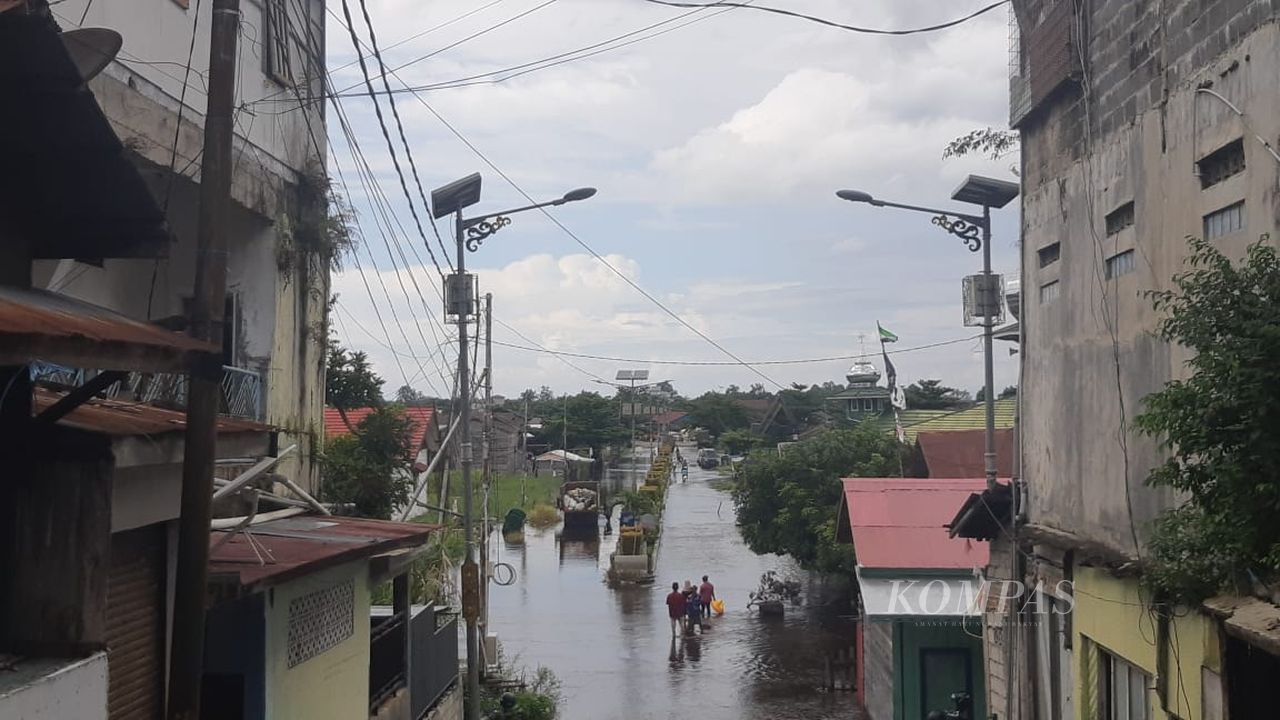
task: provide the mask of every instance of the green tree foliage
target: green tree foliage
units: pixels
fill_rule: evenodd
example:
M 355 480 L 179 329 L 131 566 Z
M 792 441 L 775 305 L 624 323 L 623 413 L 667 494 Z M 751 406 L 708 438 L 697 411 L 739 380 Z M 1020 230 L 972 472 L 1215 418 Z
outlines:
M 688 403 L 688 412 L 698 426 L 705 428 L 714 436 L 719 436 L 728 430 L 749 428 L 750 422 L 744 409 L 734 401 L 734 396 L 727 391 L 724 393 L 708 392 Z
M 940 380 L 934 379 L 925 379 L 909 385 L 904 389 L 907 402 L 907 407 L 913 409 L 951 409 L 959 407 L 971 402 L 970 394 L 966 391 L 942 385 Z
M 422 392 L 407 384 L 401 386 L 396 392 L 396 401 L 401 404 L 407 407 L 422 407 L 432 405 L 435 400 Z
M 328 502 L 352 504 L 357 516 L 388 519 L 393 508 L 407 503 L 413 486 L 410 464 L 411 424 L 399 405 L 390 405 L 375 410 L 356 426 L 353 435 L 336 437 L 328 441 L 322 456 L 321 496 Z
M 1192 238 L 1186 270 L 1174 276 L 1175 289 L 1148 293 L 1156 310 L 1165 314 L 1157 330 L 1161 338 L 1194 351 L 1189 377 L 1167 383 L 1163 389 L 1146 397 L 1136 424 L 1142 432 L 1160 438 L 1171 457 L 1150 472 L 1148 484 L 1172 488 L 1187 498 L 1187 503 L 1164 514 L 1154 526 L 1147 580 L 1161 596 L 1191 604 L 1223 589 L 1239 589 L 1252 575 L 1270 579 L 1280 574 L 1280 444 L 1280 262 L 1275 248 L 1261 241 L 1249 247 L 1243 262 L 1235 265 L 1210 243 Z
M 836 542 L 837 513 L 842 495 L 841 477 L 888 477 L 897 475 L 905 448 L 879 429 L 865 425 L 847 430 L 830 430 L 790 447 L 781 456 L 765 450 L 749 456 L 733 492 L 739 527 L 749 547 L 756 553 L 788 553 L 803 566 L 825 572 L 853 573 L 855 561 L 852 545 Z
M 630 439 L 629 425 L 624 426 L 618 404 L 594 392 L 582 392 L 567 399 L 567 414 L 568 418 L 567 439 L 570 448 L 592 447 L 598 452 L 603 447 Z M 562 446 L 565 429 L 565 398 L 560 398 L 548 404 L 543 420 L 543 428 L 538 434 L 537 441 L 558 448 Z
M 338 410 L 350 430 L 355 431 L 346 417 L 346 410 L 362 407 L 377 407 L 383 404 L 382 391 L 383 379 L 374 372 L 365 353 L 345 349 L 331 337 L 328 344 L 325 384 L 325 402 Z
M 742 455 L 754 449 L 762 447 L 766 444 L 764 439 L 744 429 L 737 429 L 724 432 L 719 439 L 720 446 L 731 455 Z
M 1000 130 L 990 127 L 971 131 L 953 140 L 944 148 L 943 159 L 974 154 L 982 154 L 995 161 L 1019 149 L 1020 135 L 1015 131 Z
M 1017 397 L 1017 386 L 1008 386 L 998 393 L 996 399 L 1000 400 Z M 977 402 L 983 402 L 985 399 L 985 388 L 980 388 L 974 396 L 974 400 Z

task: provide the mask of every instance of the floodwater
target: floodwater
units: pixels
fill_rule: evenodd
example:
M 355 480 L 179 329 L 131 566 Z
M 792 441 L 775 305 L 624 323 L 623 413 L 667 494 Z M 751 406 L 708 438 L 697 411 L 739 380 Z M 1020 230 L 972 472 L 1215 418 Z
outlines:
M 670 487 L 654 585 L 611 585 L 605 579 L 614 538 L 606 535 L 597 541 L 561 540 L 553 530 L 539 532 L 528 527 L 524 546 L 508 545 L 495 537 L 491 546 L 495 561 L 511 563 L 518 575 L 513 585 L 490 589 L 490 630 L 498 634 L 505 655 L 530 669 L 543 664 L 561 679 L 564 699 L 560 716 L 566 720 L 663 720 L 680 717 L 692 720 L 787 719 L 821 720 L 856 717 L 852 692 L 824 690 L 824 661 L 829 653 L 852 648 L 854 633 L 847 588 L 829 587 L 800 572 L 784 557 L 755 555 L 745 546 L 737 530 L 730 496 L 708 484 L 719 476 L 691 465 L 688 483 L 674 482 Z M 672 639 L 664 600 L 672 582 L 697 581 L 706 573 L 727 605 L 726 615 L 712 619 L 704 637 Z M 804 581 L 803 604 L 788 608 L 784 618 L 762 618 L 744 607 L 761 574 L 770 569 Z M 614 472 L 605 482 L 615 491 L 636 481 L 639 473 Z

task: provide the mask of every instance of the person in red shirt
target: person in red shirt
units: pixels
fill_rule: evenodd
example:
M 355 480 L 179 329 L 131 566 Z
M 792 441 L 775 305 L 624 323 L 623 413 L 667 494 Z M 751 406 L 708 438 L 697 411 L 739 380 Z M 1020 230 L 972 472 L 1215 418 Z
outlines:
M 712 613 L 711 608 L 711 603 L 715 598 L 714 585 L 708 581 L 708 575 L 703 575 L 701 584 L 698 591 L 704 616 L 710 617 Z
M 672 635 L 677 636 L 683 629 L 683 625 L 686 612 L 686 600 L 684 596 L 680 591 L 678 582 L 672 582 L 672 592 L 667 596 L 666 601 L 669 611 L 669 617 L 671 621 Z

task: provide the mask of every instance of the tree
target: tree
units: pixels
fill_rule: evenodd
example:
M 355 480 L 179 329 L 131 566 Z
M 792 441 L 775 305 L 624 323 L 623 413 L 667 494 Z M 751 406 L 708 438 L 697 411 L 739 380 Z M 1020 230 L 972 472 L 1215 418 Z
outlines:
M 983 154 L 993 160 L 997 160 L 1019 149 L 1020 135 L 1015 131 L 1000 130 L 988 127 L 971 131 L 949 142 L 943 152 L 943 158 L 960 157 L 972 154 Z
M 996 399 L 1000 400 L 1017 397 L 1017 386 L 1008 386 L 999 392 Z M 985 401 L 986 395 L 985 388 L 980 388 L 974 396 L 974 400 L 977 402 L 981 402 Z
M 748 545 L 755 553 L 787 553 L 804 567 L 826 572 L 853 574 L 855 561 L 852 545 L 836 541 L 837 510 L 842 496 L 842 477 L 884 477 L 897 475 L 905 448 L 881 429 L 865 424 L 849 430 L 830 430 L 790 447 L 781 455 L 766 451 L 752 453 L 733 492 L 739 528 Z
M 970 394 L 966 391 L 941 385 L 941 381 L 936 379 L 927 379 L 913 383 L 905 388 L 905 393 L 908 407 L 912 409 L 952 409 L 970 402 Z
M 431 405 L 433 400 L 424 393 L 406 384 L 402 386 L 397 390 L 396 395 L 397 402 L 407 407 L 421 407 Z
M 1163 389 L 1146 397 L 1136 424 L 1141 432 L 1159 438 L 1171 456 L 1148 474 L 1148 485 L 1175 489 L 1187 502 L 1162 514 L 1154 524 L 1146 579 L 1158 596 L 1193 605 L 1219 591 L 1248 589 L 1254 577 L 1268 583 L 1280 575 L 1280 432 L 1280 313 L 1280 259 L 1275 248 L 1261 241 L 1250 246 L 1238 267 L 1207 241 L 1192 238 L 1186 270 L 1173 277 L 1175 289 L 1147 293 L 1156 310 L 1164 314 L 1156 332 L 1163 339 L 1194 351 L 1188 378 L 1167 382 Z
M 724 394 L 709 392 L 689 402 L 689 412 L 695 423 L 706 429 L 714 436 L 718 436 L 727 430 L 747 428 L 751 424 L 744 409 L 732 399 L 728 392 Z
M 630 438 L 629 426 L 624 426 L 619 414 L 617 405 L 611 400 L 593 392 L 582 392 L 567 399 L 567 438 L 569 447 L 590 447 L 597 451 L 606 446 L 622 442 Z M 539 441 L 553 447 L 561 447 L 565 433 L 565 405 L 561 399 L 554 411 L 548 412 L 538 436 Z
M 364 352 L 347 350 L 331 337 L 328 344 L 325 384 L 325 403 L 337 409 L 344 423 L 351 432 L 356 432 L 346 415 L 347 410 L 360 407 L 377 407 L 383 405 L 382 390 L 384 380 L 373 371 Z
M 732 455 L 742 455 L 753 449 L 766 445 L 764 439 L 744 429 L 735 429 L 724 432 L 719 439 L 721 445 L 725 451 Z
M 353 505 L 356 516 L 387 519 L 393 509 L 407 503 L 414 482 L 409 469 L 412 431 L 410 422 L 400 405 L 392 405 L 379 408 L 364 418 L 351 434 L 329 440 L 322 455 L 321 495 L 326 501 Z

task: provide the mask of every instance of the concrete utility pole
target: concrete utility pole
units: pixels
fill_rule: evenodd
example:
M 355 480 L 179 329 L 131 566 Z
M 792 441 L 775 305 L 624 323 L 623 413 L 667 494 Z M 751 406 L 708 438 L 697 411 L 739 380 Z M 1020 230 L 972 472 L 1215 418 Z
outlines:
M 216 455 L 216 424 L 220 395 L 220 363 L 209 363 L 204 367 L 190 369 L 188 378 L 187 423 L 185 433 L 181 509 L 179 526 L 167 716 L 174 720 L 191 720 L 199 717 L 213 478 Z M 233 108 L 240 0 L 213 0 L 207 102 L 201 172 L 194 291 L 191 309 L 191 335 L 221 348 L 226 294 L 227 252 L 227 219 L 232 174 Z
M 466 720 L 479 720 L 479 642 L 477 625 L 479 617 L 479 570 L 476 559 L 476 546 L 474 528 L 472 472 L 473 452 L 471 437 L 471 382 L 468 358 L 469 339 L 468 334 L 472 313 L 462 312 L 457 315 L 459 351 L 458 374 L 460 429 L 460 459 L 464 499 L 463 514 L 466 555 L 461 571 L 463 610 L 466 628 L 467 672 L 467 692 L 470 698 L 466 705 Z M 466 281 L 465 255 L 463 239 L 464 229 L 462 211 L 455 212 L 457 247 L 455 276 L 460 280 L 456 289 L 468 293 L 466 298 L 455 298 L 473 311 L 473 284 Z
M 488 596 L 490 573 L 488 546 L 490 535 L 490 496 L 492 485 L 492 463 L 491 459 L 492 431 L 492 294 L 487 292 L 484 296 L 485 350 L 485 369 L 484 373 L 485 407 L 482 446 L 482 481 L 484 502 L 482 524 L 482 536 L 480 544 L 480 568 L 481 572 L 480 599 L 480 628 L 487 638 L 488 631 Z M 486 657 L 486 663 L 497 659 Z

